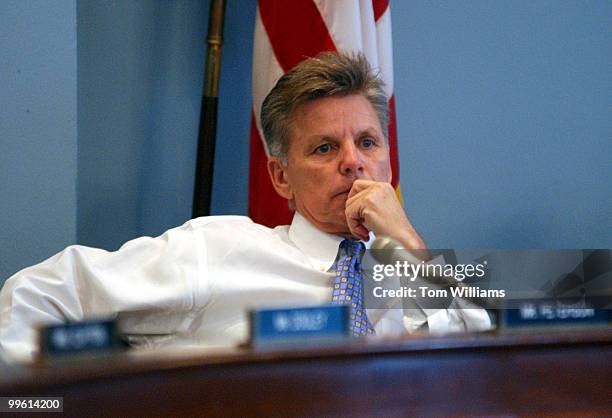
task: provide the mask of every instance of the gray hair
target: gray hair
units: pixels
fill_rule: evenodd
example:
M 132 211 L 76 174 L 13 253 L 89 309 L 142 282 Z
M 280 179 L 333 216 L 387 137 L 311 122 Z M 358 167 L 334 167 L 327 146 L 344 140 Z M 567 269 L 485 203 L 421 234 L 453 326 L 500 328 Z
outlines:
M 334 52 L 323 52 L 312 58 L 306 59 L 282 76 L 264 100 L 261 111 L 261 120 L 263 131 L 270 155 L 278 158 L 285 164 L 289 143 L 289 135 L 291 126 L 293 110 L 300 104 L 320 98 L 334 96 L 344 96 L 354 94 L 362 94 L 372 105 L 377 114 L 386 141 L 388 134 L 388 99 L 383 89 L 384 82 L 374 72 L 363 54 L 345 54 Z

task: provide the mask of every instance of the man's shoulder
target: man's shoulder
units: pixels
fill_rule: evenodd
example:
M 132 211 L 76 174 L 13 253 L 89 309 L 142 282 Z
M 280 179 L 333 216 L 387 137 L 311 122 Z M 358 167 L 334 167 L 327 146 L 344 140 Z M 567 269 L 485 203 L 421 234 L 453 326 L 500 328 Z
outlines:
M 259 236 L 263 236 L 288 235 L 289 225 L 282 225 L 271 228 L 257 223 L 247 216 L 231 215 L 220 215 L 218 216 L 206 216 L 193 219 L 185 223 L 182 227 L 201 231 L 207 234 L 213 234 L 217 233 L 224 234 L 243 234 Z
M 258 225 L 250 218 L 246 216 L 236 215 L 216 215 L 214 216 L 204 216 L 192 219 L 186 222 L 186 226 L 187 225 L 195 227 L 200 227 L 210 225 L 216 225 L 249 224 Z

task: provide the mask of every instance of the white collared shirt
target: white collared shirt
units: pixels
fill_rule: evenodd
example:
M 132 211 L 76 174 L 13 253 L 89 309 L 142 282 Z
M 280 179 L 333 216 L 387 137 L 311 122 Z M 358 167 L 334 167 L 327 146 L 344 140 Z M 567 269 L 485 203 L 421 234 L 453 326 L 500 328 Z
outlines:
M 41 325 L 105 317 L 117 317 L 121 331 L 134 346 L 153 347 L 176 344 L 207 346 L 233 346 L 244 342 L 248 337 L 248 310 L 260 307 L 291 307 L 321 305 L 330 302 L 334 277 L 329 271 L 335 260 L 342 237 L 321 232 L 297 213 L 291 226 L 281 226 L 271 229 L 254 223 L 245 216 L 216 216 L 194 219 L 155 238 L 143 237 L 128 242 L 115 252 L 81 246 L 71 246 L 40 264 L 24 269 L 7 280 L 0 294 L 0 351 L 9 358 L 22 361 L 31 360 L 37 351 L 36 329 Z M 463 316 L 443 310 L 429 314 L 412 308 L 407 315 L 400 308 L 383 311 L 368 310 L 368 315 L 378 335 L 395 335 L 414 330 L 427 321 L 431 331 L 438 331 L 471 328 Z M 482 328 L 482 313 L 474 323 Z

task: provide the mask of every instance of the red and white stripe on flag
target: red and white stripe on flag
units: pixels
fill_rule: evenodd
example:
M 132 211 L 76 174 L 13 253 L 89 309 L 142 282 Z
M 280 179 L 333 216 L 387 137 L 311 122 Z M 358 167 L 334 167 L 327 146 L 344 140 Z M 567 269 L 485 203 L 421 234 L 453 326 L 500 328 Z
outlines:
M 249 215 L 254 221 L 271 227 L 291 223 L 292 215 L 285 200 L 276 194 L 269 179 L 266 166 L 267 152 L 259 118 L 262 102 L 281 75 L 307 57 L 312 57 L 323 51 L 363 52 L 384 81 L 387 95 L 390 99 L 389 140 L 393 178 L 392 183 L 399 192 L 399 171 L 397 151 L 397 135 L 393 89 L 393 73 L 391 27 L 389 0 L 259 0 L 256 20 L 253 65 L 253 104 L 251 122 L 249 198 Z

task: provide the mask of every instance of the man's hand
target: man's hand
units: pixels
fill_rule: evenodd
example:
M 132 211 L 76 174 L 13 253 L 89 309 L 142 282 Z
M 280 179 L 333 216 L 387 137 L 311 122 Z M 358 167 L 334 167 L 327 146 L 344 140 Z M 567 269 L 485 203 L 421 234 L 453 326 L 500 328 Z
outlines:
M 387 236 L 399 242 L 407 249 L 426 249 L 426 245 L 409 221 L 399 201 L 391 184 L 384 182 L 379 182 L 368 180 L 356 180 L 353 184 L 347 199 L 345 212 L 349 229 L 351 233 L 360 239 L 367 241 L 370 230 L 379 236 Z

